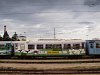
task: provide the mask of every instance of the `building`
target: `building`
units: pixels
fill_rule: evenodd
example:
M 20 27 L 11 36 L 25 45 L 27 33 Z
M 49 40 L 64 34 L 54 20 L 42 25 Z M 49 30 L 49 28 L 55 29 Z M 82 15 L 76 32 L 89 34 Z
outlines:
M 21 35 L 17 37 L 19 38 L 18 39 L 21 41 L 26 41 L 26 36 Z

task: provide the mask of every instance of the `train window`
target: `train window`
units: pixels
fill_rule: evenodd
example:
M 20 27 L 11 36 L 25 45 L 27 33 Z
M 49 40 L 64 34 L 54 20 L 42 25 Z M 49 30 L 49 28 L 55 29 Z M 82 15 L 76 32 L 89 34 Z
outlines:
M 80 44 L 73 44 L 73 49 L 80 49 Z
M 37 44 L 37 49 L 43 49 L 43 44 Z
M 64 44 L 64 49 L 71 49 L 71 44 Z
M 62 45 L 60 44 L 55 44 L 54 43 L 53 48 L 58 49 L 62 49 Z
M 20 44 L 20 49 L 23 49 L 21 50 L 25 49 L 25 45 L 24 44 Z
M 28 47 L 28 49 L 34 49 L 35 46 L 33 44 L 29 44 Z
M 46 47 L 44 48 L 48 49 L 52 49 L 53 47 L 53 45 L 51 44 L 46 44 Z
M 90 44 L 90 48 L 93 48 L 93 44 Z
M 84 43 L 82 43 L 82 49 L 84 49 Z
M 96 48 L 100 48 L 100 43 L 96 43 Z
M 5 45 L 4 47 L 4 44 L 0 44 L 0 49 L 4 49 Z

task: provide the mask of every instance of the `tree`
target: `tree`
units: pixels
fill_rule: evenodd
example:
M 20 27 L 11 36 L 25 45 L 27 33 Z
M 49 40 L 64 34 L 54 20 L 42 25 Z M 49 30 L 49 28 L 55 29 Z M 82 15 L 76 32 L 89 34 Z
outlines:
M 16 33 L 15 31 L 15 33 L 12 37 L 12 41 L 18 41 L 18 37 Z
M 11 37 L 10 39 L 9 35 L 7 31 L 5 31 L 3 37 L 3 41 L 11 41 Z
M 3 41 L 3 39 L 0 34 L 0 41 Z

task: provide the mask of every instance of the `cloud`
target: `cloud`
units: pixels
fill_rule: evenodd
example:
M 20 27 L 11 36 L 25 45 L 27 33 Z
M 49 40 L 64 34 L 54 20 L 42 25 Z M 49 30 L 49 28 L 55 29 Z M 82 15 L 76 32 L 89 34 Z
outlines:
M 89 6 L 90 7 L 94 7 L 100 5 L 100 0 L 85 0 L 84 4 Z
M 91 39 L 93 36 L 92 32 L 93 33 L 99 30 L 99 29 L 96 28 L 99 26 L 100 22 L 99 23 L 100 16 L 100 12 L 98 12 L 100 7 L 100 1 L 98 0 L 0 0 L 0 25 L 1 29 L 0 31 L 3 31 L 3 25 L 7 25 L 7 29 L 9 34 L 12 35 L 15 31 L 19 34 L 23 34 L 28 36 L 27 37 L 31 39 L 36 37 L 52 37 L 53 39 L 53 31 L 55 27 L 56 29 L 56 37 L 59 38 L 79 38 L 86 39 L 86 35 L 89 28 L 89 35 L 91 35 L 92 37 L 90 37 Z M 100 33 L 96 34 L 99 36 L 98 34 Z M 23 33 L 26 32 L 25 34 Z
M 90 24 L 93 24 L 93 22 L 79 22 L 79 24 L 88 24 L 86 25 Z

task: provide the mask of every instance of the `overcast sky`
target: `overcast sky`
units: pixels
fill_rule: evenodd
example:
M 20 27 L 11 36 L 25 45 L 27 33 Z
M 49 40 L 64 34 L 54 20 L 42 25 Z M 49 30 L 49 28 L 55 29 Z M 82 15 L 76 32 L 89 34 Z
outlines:
M 70 39 L 75 38 L 79 39 L 100 38 L 100 0 L 0 0 L 0 33 L 2 36 L 3 32 L 3 26 L 5 25 L 7 26 L 7 30 L 10 36 L 16 32 L 20 35 L 26 35 L 29 39 L 36 38 L 53 38 L 53 31 L 55 27 L 56 38 L 63 38 Z

